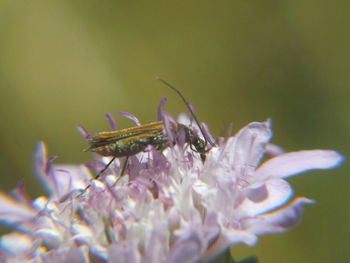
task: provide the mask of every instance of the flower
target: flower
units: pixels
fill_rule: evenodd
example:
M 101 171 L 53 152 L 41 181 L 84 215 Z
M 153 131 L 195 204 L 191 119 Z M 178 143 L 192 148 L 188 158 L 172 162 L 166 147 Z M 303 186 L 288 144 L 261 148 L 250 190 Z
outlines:
M 164 99 L 159 108 L 159 115 L 164 124 L 164 132 L 169 140 L 178 142 L 161 152 L 150 146 L 145 148 L 143 152 L 130 156 L 123 176 L 119 178 L 123 164 L 123 158 L 116 159 L 98 180 L 93 180 L 92 170 L 99 171 L 110 161 L 111 157 L 97 157 L 96 162 L 85 165 L 56 165 L 53 158 L 48 157 L 47 148 L 43 142 L 38 143 L 35 158 L 36 172 L 48 193 L 48 197 L 42 196 L 32 201 L 28 199 L 21 184 L 11 196 L 0 192 L 0 221 L 13 227 L 15 231 L 1 237 L 0 261 L 9 262 L 123 262 L 142 263 L 208 262 L 228 247 L 237 243 L 256 244 L 259 235 L 270 233 L 280 233 L 294 226 L 299 222 L 304 205 L 314 202 L 304 197 L 293 198 L 293 190 L 284 178 L 313 169 L 330 169 L 339 165 L 344 159 L 339 153 L 329 150 L 313 150 L 285 153 L 269 143 L 272 135 L 270 122 L 254 122 L 241 129 L 236 135 L 226 139 L 221 138 L 207 153 L 204 162 L 200 154 L 190 148 L 184 135 L 174 134 L 172 126 L 178 124 L 162 110 Z M 182 115 L 179 121 L 190 126 L 190 120 Z M 138 125 L 138 119 L 122 111 L 123 116 L 131 118 Z M 193 126 L 193 136 L 198 136 L 199 127 Z M 107 115 L 112 127 L 116 127 L 111 115 Z M 278 154 L 262 162 L 268 153 Z M 210 137 L 209 131 L 202 126 L 206 137 Z M 82 192 L 90 182 L 92 186 Z M 212 138 L 210 144 L 215 144 Z

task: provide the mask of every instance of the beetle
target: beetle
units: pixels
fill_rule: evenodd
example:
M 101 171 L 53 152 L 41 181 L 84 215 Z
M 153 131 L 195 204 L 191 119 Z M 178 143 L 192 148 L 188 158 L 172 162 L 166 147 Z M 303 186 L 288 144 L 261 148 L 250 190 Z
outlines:
M 168 87 L 174 90 L 179 95 L 186 105 L 204 137 L 204 140 L 194 133 L 192 129 L 184 124 L 176 123 L 176 125 L 170 123 L 170 130 L 174 135 L 174 142 L 169 142 L 169 139 L 167 135 L 164 131 L 164 121 L 157 121 L 134 127 L 108 132 L 99 132 L 87 140 L 90 146 L 86 151 L 95 152 L 104 156 L 111 156 L 112 158 L 108 163 L 95 177 L 97 180 L 116 158 L 125 157 L 125 159 L 119 179 L 124 174 L 125 168 L 129 157 L 146 150 L 147 146 L 152 145 L 157 151 L 162 151 L 171 145 L 168 144 L 171 143 L 176 144 L 180 134 L 181 130 L 184 132 L 185 142 L 189 144 L 192 150 L 200 154 L 200 158 L 204 163 L 208 150 L 206 148 L 208 142 L 200 125 L 193 111 L 184 97 L 177 89 L 162 79 L 157 78 Z M 84 191 L 90 187 L 89 184 Z

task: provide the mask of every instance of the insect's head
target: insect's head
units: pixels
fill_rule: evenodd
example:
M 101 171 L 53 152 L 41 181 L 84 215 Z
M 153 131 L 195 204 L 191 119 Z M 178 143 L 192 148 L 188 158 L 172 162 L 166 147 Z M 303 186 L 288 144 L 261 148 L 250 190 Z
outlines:
M 191 142 L 191 146 L 192 148 L 192 144 L 195 149 L 194 151 L 198 152 L 203 163 L 204 163 L 206 158 L 206 154 L 209 150 L 206 149 L 207 143 L 200 138 L 198 137 L 197 136 L 193 142 Z
M 204 140 L 202 140 L 199 136 L 194 134 L 193 131 L 190 130 L 186 127 L 185 129 L 187 140 L 189 143 L 192 150 L 200 154 L 201 160 L 204 162 L 206 158 L 206 153 L 211 149 L 207 149 L 208 142 L 212 145 L 210 146 L 214 146 L 216 145 L 212 141 L 207 139 L 206 134 L 203 130 L 199 122 L 190 105 L 179 90 L 176 89 L 176 88 L 166 81 L 158 77 L 157 79 L 160 81 L 168 87 L 177 93 L 183 101 L 187 107 L 189 111 L 191 116 L 197 125 L 200 131 L 203 136 Z

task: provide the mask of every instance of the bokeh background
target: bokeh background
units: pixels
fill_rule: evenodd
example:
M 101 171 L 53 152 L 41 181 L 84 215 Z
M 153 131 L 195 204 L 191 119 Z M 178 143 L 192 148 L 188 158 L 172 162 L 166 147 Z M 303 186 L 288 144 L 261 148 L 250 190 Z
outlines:
M 350 120 L 350 2 L 345 0 L 331 1 L 274 0 L 184 1 L 52 0 L 26 1 L 0 0 L 0 186 L 3 191 L 10 191 L 19 180 L 23 180 L 33 198 L 43 193 L 33 175 L 32 158 L 37 141 L 42 140 L 48 143 L 50 154 L 58 156 L 57 163 L 79 163 L 91 160 L 91 155 L 82 151 L 87 144 L 75 128 L 79 123 L 92 132 L 109 129 L 104 112 L 128 111 L 134 113 L 144 123 L 156 120 L 156 108 L 162 96 L 168 96 L 167 111 L 175 115 L 187 109 L 177 95 L 154 79 L 159 75 L 173 84 L 194 104 L 198 118 L 207 123 L 216 136 L 222 135 L 229 124 L 233 123 L 235 130 L 252 121 L 262 121 L 272 117 L 275 136 L 273 142 L 282 146 L 288 151 L 318 148 L 337 149 L 345 155 L 349 154 Z M 317 204 L 307 207 L 301 226 L 283 235 L 263 236 L 256 247 L 251 248 L 241 245 L 234 247 L 233 254 L 237 259 L 255 253 L 262 262 L 309 263 L 349 262 L 350 227 L 349 194 L 350 190 L 349 165 L 345 164 L 336 170 L 312 172 L 291 178 L 296 193 L 317 200 Z M 118 117 L 120 127 L 124 128 L 133 124 Z

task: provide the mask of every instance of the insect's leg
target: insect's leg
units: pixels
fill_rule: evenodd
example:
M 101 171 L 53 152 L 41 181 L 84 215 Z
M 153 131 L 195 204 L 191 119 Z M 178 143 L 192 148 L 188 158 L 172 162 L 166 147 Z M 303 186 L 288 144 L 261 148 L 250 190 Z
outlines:
M 190 144 L 190 149 L 195 152 L 200 154 L 200 156 L 202 163 L 204 163 L 206 159 L 206 156 L 205 152 L 204 152 L 197 150 L 195 146 L 191 143 Z
M 125 161 L 124 161 L 120 175 L 117 179 L 115 183 L 114 182 L 114 186 L 124 174 L 125 170 L 126 169 L 129 157 L 130 156 L 126 156 Z
M 95 177 L 95 179 L 98 179 L 101 175 L 111 164 L 115 159 L 117 157 L 113 157 L 109 162 Z M 79 195 L 80 196 L 84 194 L 91 186 L 91 182 Z
M 117 157 L 113 157 L 107 165 L 95 176 L 95 179 L 98 179 L 101 175 L 111 164 L 116 158 Z
M 121 178 L 123 176 L 128 162 L 129 156 L 126 156 L 126 158 L 124 162 L 120 176 Z
M 203 164 L 204 163 L 206 159 L 206 154 L 202 153 L 200 153 L 200 157 Z

